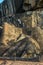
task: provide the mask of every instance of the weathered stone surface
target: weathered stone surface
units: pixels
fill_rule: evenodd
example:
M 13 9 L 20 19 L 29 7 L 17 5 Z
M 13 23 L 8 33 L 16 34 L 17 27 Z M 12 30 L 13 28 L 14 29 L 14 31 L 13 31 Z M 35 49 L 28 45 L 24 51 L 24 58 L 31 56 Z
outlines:
M 3 42 L 6 46 L 8 42 L 12 40 L 16 41 L 17 39 L 20 35 L 21 33 L 22 35 L 22 29 L 20 28 L 15 27 L 13 24 L 5 23 L 4 25 L 4 29 L 3 36 L 4 34 L 3 38 Z
M 12 61 L 8 60 L 10 61 L 7 60 L 3 61 L 5 60 L 0 60 L 0 65 L 4 64 L 7 65 L 43 65 L 43 62 L 32 62 L 20 61 Z
M 33 1 L 32 0 L 30 1 L 31 0 L 24 0 L 26 1 L 21 3 L 23 4 L 20 3 L 19 5 L 19 0 L 18 1 L 19 6 L 18 4 L 17 6 L 17 1 L 15 0 L 16 4 L 17 11 L 16 11 L 14 3 L 14 0 L 8 1 L 10 0 L 7 0 L 3 2 L 1 7 L 3 8 L 1 10 L 2 14 L 1 15 L 5 17 L 3 18 L 2 19 L 3 22 L 4 20 L 3 31 L 2 41 L 3 45 L 2 43 L 3 47 L 0 46 L 0 53 L 1 51 L 0 56 L 4 57 L 8 56 L 6 57 L 12 57 L 10 56 L 14 57 L 27 58 L 27 59 L 30 58 L 35 58 L 33 57 L 37 58 L 35 57 L 41 57 L 42 56 L 43 58 L 42 53 L 43 55 L 43 22 L 42 24 L 43 18 L 43 11 L 41 14 L 41 10 L 39 13 L 39 11 L 35 11 L 30 13 L 31 12 L 26 12 L 26 13 L 24 12 L 28 10 L 26 8 L 26 10 L 23 8 L 22 7 L 25 2 L 26 5 L 30 5 L 33 9 L 34 6 L 37 6 L 34 8 L 39 7 L 38 1 L 40 3 L 38 0 L 35 4 L 35 0 L 34 1 L 34 4 L 32 4 Z M 19 10 L 19 14 L 23 14 L 19 16 L 17 13 L 18 16 L 16 16 L 15 15 Z M 21 11 L 20 13 L 20 6 L 22 10 Z M 12 19 L 14 19 L 14 16 L 16 20 L 16 21 Z M 39 58 L 36 60 L 41 60 Z M 28 1 L 30 2 L 28 3 L 27 1 Z M 20 25 L 24 24 L 23 25 L 23 26 Z M 6 47 L 7 48 L 4 47 L 5 45 Z M 6 19 L 7 17 L 7 21 Z M 17 27 L 16 25 L 17 23 Z M 17 20 L 16 18 L 17 17 Z M 7 49 L 9 50 L 6 50 Z

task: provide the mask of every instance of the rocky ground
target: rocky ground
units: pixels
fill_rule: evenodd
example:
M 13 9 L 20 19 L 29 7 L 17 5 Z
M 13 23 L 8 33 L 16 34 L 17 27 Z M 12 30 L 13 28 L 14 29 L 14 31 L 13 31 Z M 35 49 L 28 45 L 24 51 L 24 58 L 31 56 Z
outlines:
M 42 57 L 43 57 L 43 30 L 41 26 L 42 26 L 43 16 L 42 17 L 38 15 L 42 15 L 42 14 L 40 14 L 41 12 L 39 12 L 37 13 L 37 11 L 31 12 L 30 13 L 29 12 L 27 12 L 21 15 L 19 15 L 19 19 L 17 19 L 17 21 L 14 20 L 14 21 L 12 20 L 12 22 L 5 22 L 3 26 L 4 29 L 3 29 L 3 37 L 2 37 L 2 42 L 1 43 L 3 44 L 0 46 L 0 51 L 1 53 L 0 53 L 0 57 L 11 57 L 12 56 L 12 57 L 27 58 L 28 59 L 29 58 L 29 59 L 32 59 L 35 58 L 35 59 L 38 59 L 34 61 L 40 61 L 40 59 L 42 60 L 43 59 Z M 22 27 L 20 27 L 21 26 L 21 24 L 23 24 Z M 12 23 L 12 22 L 14 22 Z M 15 22 L 17 22 L 15 23 Z M 17 15 L 16 16 L 17 16 Z M 22 22 L 22 23 L 21 22 Z M 14 24 L 13 24 L 14 23 Z M 16 24 L 17 23 L 17 24 Z

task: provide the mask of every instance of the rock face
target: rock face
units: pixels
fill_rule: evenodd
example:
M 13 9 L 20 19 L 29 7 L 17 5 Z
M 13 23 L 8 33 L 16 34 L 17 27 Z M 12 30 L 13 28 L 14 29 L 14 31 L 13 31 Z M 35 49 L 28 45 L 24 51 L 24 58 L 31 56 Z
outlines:
M 27 58 L 32 59 L 30 58 L 34 59 L 32 58 L 38 58 L 39 61 L 39 55 L 40 57 L 43 53 L 43 11 L 33 11 L 29 12 L 31 11 L 25 11 L 27 10 L 23 9 L 23 6 L 27 6 L 26 7 L 31 4 L 32 7 L 36 6 L 34 5 L 38 3 L 35 3 L 35 0 L 34 1 L 34 4 L 32 4 L 33 1 L 31 0 L 32 1 L 28 0 L 24 0 L 26 1 L 21 0 L 9 0 L 11 1 L 7 0 L 3 0 L 5 1 L 3 2 L 1 7 L 3 8 L 0 10 L 0 13 L 2 16 L 0 16 L 1 17 L 0 20 L 1 21 L 3 21 L 3 23 L 0 28 L 4 29 L 3 30 L 3 35 L 1 35 L 2 37 L 2 39 L 0 43 L 2 43 L 1 47 L 0 45 L 0 50 L 1 54 L 0 52 L 0 58 L 1 56 L 4 57 L 11 57 L 12 55 L 12 57 Z M 17 1 L 18 1 L 18 5 L 17 6 Z M 19 11 L 20 9 L 22 12 Z M 17 14 L 18 11 L 20 12 L 18 13 Z M 2 15 L 1 13 L 2 10 Z M 20 5 L 19 3 L 20 1 Z
M 20 13 L 30 10 L 28 11 L 32 10 L 31 11 L 35 9 L 38 9 L 36 8 L 40 6 L 41 8 L 43 5 L 43 1 L 41 0 L 36 1 L 38 0 L 30 0 L 32 1 L 28 0 L 9 0 L 11 1 L 7 0 L 4 0 L 2 4 L 0 4 L 0 8 L 2 13 L 2 16 L 11 16 L 16 13 Z
M 2 12 L 2 16 L 10 16 L 11 14 L 11 16 L 17 12 L 20 12 L 18 11 L 22 8 L 23 2 L 23 0 L 9 0 L 11 1 L 7 0 L 4 0 L 0 5 L 0 9 L 3 9 L 1 10 Z
M 42 19 L 43 21 L 43 15 L 42 17 L 43 14 L 42 12 L 43 12 L 43 11 L 42 11 L 41 11 L 37 13 L 37 17 L 35 16 L 34 15 L 34 19 L 37 19 L 33 21 L 35 21 L 33 27 L 32 33 L 33 37 L 39 44 L 42 50 L 43 50 L 43 46 L 42 48 L 43 44 L 43 30 L 42 25 L 43 27 Z M 42 14 L 41 14 L 41 13 L 42 13 Z
M 3 44 L 4 42 L 6 46 L 7 44 L 5 43 L 9 43 L 7 42 L 13 40 L 16 41 L 18 37 L 22 34 L 22 29 L 20 28 L 15 27 L 13 24 L 5 23 L 4 24 L 4 29 L 3 36 L 4 34 L 3 39 Z
M 33 29 L 33 34 L 34 32 L 33 36 L 39 44 L 42 50 L 43 50 L 43 29 L 42 31 L 40 27 L 37 27 Z
M 5 46 L 8 46 L 8 47 L 10 46 L 12 48 L 9 48 L 9 50 L 5 52 L 5 54 L 3 54 L 3 56 L 10 56 L 10 53 L 12 57 L 15 57 L 16 56 L 17 57 L 27 58 L 28 57 L 29 58 L 37 57 L 37 55 L 39 55 L 42 50 L 43 47 L 41 48 L 42 45 L 43 45 L 43 42 L 42 41 L 43 41 L 43 36 L 42 35 L 43 35 L 43 33 L 38 31 L 42 31 L 41 28 L 39 27 L 39 25 L 37 26 L 37 18 L 36 18 L 36 14 L 38 14 L 37 12 L 32 12 L 32 14 L 31 15 L 29 14 L 27 17 L 24 15 L 20 17 L 20 20 L 23 21 L 23 22 L 25 26 L 24 26 L 24 28 L 19 28 L 19 27 L 17 27 L 15 25 L 10 22 L 8 23 L 8 22 L 6 22 L 4 23 L 4 32 L 3 32 L 3 43 Z M 30 29 L 31 30 L 31 35 L 28 34 Z M 17 49 L 17 51 L 14 51 L 15 49 Z M 32 24 L 35 23 L 33 26 Z M 20 45 L 19 48 L 18 45 Z M 23 31 L 25 31 L 25 33 Z M 28 33 L 27 30 L 28 30 Z M 17 44 L 17 47 L 16 44 Z M 15 55 L 16 52 L 16 55 Z M 33 19 L 35 19 L 33 20 Z M 32 23 L 32 22 L 34 22 Z M 27 38 L 25 39 L 25 38 Z M 40 43 L 42 43 L 40 44 Z M 23 44 L 21 45 L 21 44 Z M 14 52 L 12 53 L 12 52 Z M 21 52 L 19 53 L 19 52 Z M 36 27 L 37 26 L 37 27 Z M 40 41 L 39 41 L 40 40 Z M 12 46 L 12 47 L 11 46 Z M 25 51 L 24 51 L 25 50 Z M 25 52 L 25 53 L 24 53 Z

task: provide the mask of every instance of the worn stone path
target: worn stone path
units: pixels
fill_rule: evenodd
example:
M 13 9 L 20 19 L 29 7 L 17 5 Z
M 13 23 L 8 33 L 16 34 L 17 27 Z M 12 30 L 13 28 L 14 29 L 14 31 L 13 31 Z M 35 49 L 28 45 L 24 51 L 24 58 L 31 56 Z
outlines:
M 20 61 L 16 61 L 4 60 L 0 60 L 0 65 L 43 65 L 43 62 L 32 62 Z

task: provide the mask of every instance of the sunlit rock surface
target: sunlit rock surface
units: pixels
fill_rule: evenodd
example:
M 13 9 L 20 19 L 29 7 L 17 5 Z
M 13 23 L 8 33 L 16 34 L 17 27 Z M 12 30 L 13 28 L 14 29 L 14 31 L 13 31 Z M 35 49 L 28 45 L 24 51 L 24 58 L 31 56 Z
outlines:
M 3 42 L 6 46 L 8 42 L 12 40 L 16 41 L 18 37 L 22 34 L 22 29 L 20 28 L 15 27 L 13 24 L 5 23 L 4 24 L 4 29 L 3 36 L 4 34 L 3 38 Z

